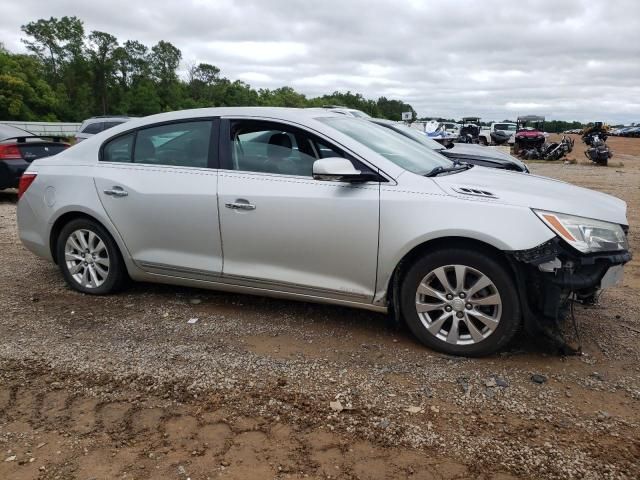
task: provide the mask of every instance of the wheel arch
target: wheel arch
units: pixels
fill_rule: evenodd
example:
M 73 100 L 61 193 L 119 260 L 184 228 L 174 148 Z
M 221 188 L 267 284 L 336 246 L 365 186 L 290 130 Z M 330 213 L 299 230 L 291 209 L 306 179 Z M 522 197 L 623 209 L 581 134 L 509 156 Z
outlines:
M 463 236 L 445 236 L 424 241 L 416 245 L 406 252 L 396 264 L 385 286 L 386 300 L 389 305 L 393 305 L 395 310 L 397 306 L 395 303 L 398 296 L 398 291 L 405 273 L 408 267 L 412 262 L 428 252 L 432 252 L 445 249 L 460 248 L 473 249 L 485 253 L 500 262 L 515 280 L 515 274 L 511 265 L 507 258 L 505 251 L 485 241 Z
M 118 235 L 114 235 L 113 229 L 99 218 L 91 214 L 81 210 L 70 210 L 59 215 L 53 223 L 49 235 L 49 247 L 52 258 L 55 263 L 58 264 L 56 244 L 60 233 L 66 224 L 73 220 L 80 219 L 86 219 L 95 222 L 105 229 L 110 236 L 111 236 L 125 261 L 125 264 L 128 268 L 127 255 L 126 256 L 127 251 Z

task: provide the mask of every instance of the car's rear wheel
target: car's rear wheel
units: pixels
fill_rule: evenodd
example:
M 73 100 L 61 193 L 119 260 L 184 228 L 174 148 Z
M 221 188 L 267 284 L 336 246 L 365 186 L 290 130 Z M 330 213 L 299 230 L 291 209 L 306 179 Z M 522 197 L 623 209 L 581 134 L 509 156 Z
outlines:
M 107 231 L 98 223 L 90 219 L 83 218 L 70 221 L 62 228 L 58 237 L 56 254 L 60 268 L 67 283 L 73 288 L 81 292 L 98 295 L 111 293 L 124 287 L 128 278 L 125 266 L 118 248 L 115 242 Z
M 506 346 L 519 329 L 521 318 L 519 302 L 510 273 L 500 262 L 483 253 L 464 249 L 446 249 L 425 255 L 408 270 L 403 281 L 401 291 L 401 307 L 406 323 L 420 341 L 431 348 L 454 355 L 477 356 L 490 354 Z

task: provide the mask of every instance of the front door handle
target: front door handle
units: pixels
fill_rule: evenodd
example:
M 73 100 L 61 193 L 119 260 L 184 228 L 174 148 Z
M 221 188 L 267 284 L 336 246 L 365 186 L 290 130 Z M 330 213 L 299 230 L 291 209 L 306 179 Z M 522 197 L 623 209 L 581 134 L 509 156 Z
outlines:
M 244 202 L 236 201 L 238 202 L 233 202 L 225 203 L 225 207 L 228 208 L 236 210 L 254 210 L 256 209 L 256 205 L 248 203 L 249 202 Z
M 115 186 L 110 189 L 104 190 L 104 194 L 109 196 L 118 197 L 124 197 L 128 195 L 128 192 L 123 189 L 124 188 L 117 186 Z

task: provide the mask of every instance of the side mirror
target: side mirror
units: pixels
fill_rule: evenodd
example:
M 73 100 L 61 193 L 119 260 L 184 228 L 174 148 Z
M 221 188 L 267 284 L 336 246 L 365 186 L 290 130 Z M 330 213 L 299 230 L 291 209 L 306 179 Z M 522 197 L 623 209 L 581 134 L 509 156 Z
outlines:
M 349 160 L 339 157 L 333 157 L 316 160 L 313 165 L 313 178 L 317 180 L 332 181 L 357 182 L 380 181 L 377 175 L 362 172 L 354 168 L 353 164 Z

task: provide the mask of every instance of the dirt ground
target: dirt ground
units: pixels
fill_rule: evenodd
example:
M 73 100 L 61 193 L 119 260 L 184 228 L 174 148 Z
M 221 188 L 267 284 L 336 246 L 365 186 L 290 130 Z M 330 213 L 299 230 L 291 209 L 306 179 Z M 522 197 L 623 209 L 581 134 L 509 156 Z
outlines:
M 407 332 L 390 329 L 383 315 L 351 309 L 140 283 L 121 295 L 104 297 L 85 296 L 67 289 L 56 267 L 27 253 L 16 236 L 15 194 L 0 192 L 0 479 L 225 478 L 229 479 L 312 478 L 508 479 L 512 478 L 607 479 L 640 478 L 640 270 L 637 258 L 626 268 L 624 285 L 605 292 L 596 307 L 575 309 L 585 350 L 583 356 L 561 357 L 546 344 L 522 335 L 506 352 L 484 359 L 453 358 L 423 348 Z M 532 163 L 533 172 L 614 194 L 628 201 L 632 248 L 638 251 L 640 216 L 640 139 L 610 138 L 614 167 L 587 166 L 578 138 L 574 154 L 576 165 Z

